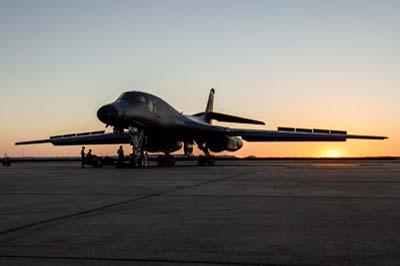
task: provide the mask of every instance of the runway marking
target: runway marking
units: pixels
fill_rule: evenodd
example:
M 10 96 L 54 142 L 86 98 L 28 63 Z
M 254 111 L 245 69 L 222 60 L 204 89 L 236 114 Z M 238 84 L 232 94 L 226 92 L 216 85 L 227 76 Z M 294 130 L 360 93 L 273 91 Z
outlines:
M 97 257 L 77 257 L 55 256 L 56 257 L 48 256 L 26 256 L 0 255 L 0 258 L 28 259 L 37 259 L 60 260 L 67 260 L 90 261 L 98 261 L 121 262 L 131 262 L 168 263 L 183 264 L 187 264 L 226 265 L 236 265 L 263 266 L 321 266 L 321 264 L 279 264 L 267 263 L 245 262 L 219 261 L 197 260 L 158 259 L 156 258 L 119 258 Z M 324 264 L 324 266 L 334 266 L 332 265 L 328 265 Z
M 175 192 L 180 191 L 213 183 L 245 175 L 256 173 L 258 171 L 249 172 L 232 175 L 227 176 L 209 180 L 194 184 L 180 187 L 156 193 L 154 193 L 119 202 L 108 204 L 103 206 L 90 209 L 70 214 L 60 216 L 46 219 L 18 226 L 0 231 L 0 237 L 12 233 L 51 223 L 71 218 L 101 211 L 115 207 L 131 203 L 142 200 L 164 195 Z

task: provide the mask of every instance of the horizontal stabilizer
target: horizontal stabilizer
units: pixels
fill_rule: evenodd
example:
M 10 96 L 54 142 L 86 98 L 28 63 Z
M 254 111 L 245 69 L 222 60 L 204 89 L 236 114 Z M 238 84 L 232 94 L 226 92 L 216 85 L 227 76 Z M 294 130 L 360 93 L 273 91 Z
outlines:
M 234 116 L 220 113 L 213 112 L 209 112 L 207 113 L 206 114 L 208 119 L 212 120 L 210 119 L 216 120 L 222 122 L 240 123 L 251 124 L 265 125 L 266 124 L 262 121 L 255 120 L 251 119 Z M 192 116 L 196 116 L 201 117 L 205 115 L 205 113 L 198 113 Z
M 212 112 L 208 114 L 210 118 L 221 122 L 243 123 L 250 124 L 255 124 L 264 125 L 266 124 L 262 121 L 261 121 L 250 119 L 239 117 L 234 116 L 220 113 Z

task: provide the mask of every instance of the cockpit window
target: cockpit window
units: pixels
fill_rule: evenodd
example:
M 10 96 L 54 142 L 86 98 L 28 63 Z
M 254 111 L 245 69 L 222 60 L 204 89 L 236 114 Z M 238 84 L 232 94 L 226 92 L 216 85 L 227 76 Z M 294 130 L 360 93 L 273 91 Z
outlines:
M 123 100 L 134 103 L 139 102 L 145 103 L 146 101 L 145 96 L 144 98 L 143 94 L 136 92 L 125 92 L 116 100 L 118 101 Z
M 146 101 L 145 97 L 143 95 L 139 95 L 139 100 L 140 102 L 145 103 Z

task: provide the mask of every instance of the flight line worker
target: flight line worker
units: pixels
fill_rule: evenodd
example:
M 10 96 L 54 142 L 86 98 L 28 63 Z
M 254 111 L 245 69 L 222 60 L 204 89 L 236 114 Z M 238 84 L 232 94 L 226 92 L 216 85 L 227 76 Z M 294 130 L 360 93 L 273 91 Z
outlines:
M 91 164 L 92 166 L 93 160 L 93 158 L 92 151 L 90 148 L 86 156 L 86 160 L 90 166 Z
M 5 167 L 9 167 L 11 163 L 10 157 L 8 157 L 7 153 L 4 154 L 3 165 Z
M 86 168 L 84 167 L 85 155 L 85 148 L 86 147 L 82 146 L 81 153 L 81 164 L 82 168 Z
M 124 153 L 122 145 L 121 145 L 118 150 L 117 152 L 118 156 L 117 165 L 119 165 L 123 164 L 124 158 Z

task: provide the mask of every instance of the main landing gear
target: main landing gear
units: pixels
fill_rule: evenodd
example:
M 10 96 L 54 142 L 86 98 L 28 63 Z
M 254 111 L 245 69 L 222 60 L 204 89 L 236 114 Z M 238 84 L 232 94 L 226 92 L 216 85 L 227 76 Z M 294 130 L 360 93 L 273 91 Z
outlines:
M 199 143 L 201 144 L 198 144 L 198 148 L 202 151 L 203 151 L 205 155 L 199 155 L 198 158 L 198 165 L 201 166 L 207 166 L 205 165 L 214 166 L 215 164 L 215 158 L 209 153 L 209 149 L 203 143 Z
M 129 135 L 131 139 L 132 147 L 132 153 L 130 157 L 130 166 L 133 168 L 142 168 L 148 166 L 148 161 L 147 143 L 148 137 L 143 129 L 139 129 L 134 127 L 130 127 L 128 131 Z M 175 166 L 175 160 L 174 156 L 170 155 L 170 151 L 165 151 L 165 156 L 158 156 L 157 161 L 157 166 Z
M 132 144 L 132 153 L 130 157 L 130 163 L 131 167 L 136 168 L 148 167 L 148 155 L 147 150 L 144 149 L 145 144 L 147 144 L 147 137 L 145 134 L 144 130 L 140 130 L 136 128 L 130 126 L 129 130 L 129 134 L 131 138 Z
M 130 127 L 128 131 L 129 135 L 131 139 L 132 147 L 132 153 L 130 156 L 130 166 L 134 168 L 142 168 L 148 166 L 148 162 L 147 141 L 148 137 L 143 129 L 139 129 L 134 127 Z M 205 143 L 197 143 L 199 149 L 204 152 L 205 155 L 198 156 L 198 166 L 204 166 L 208 165 L 211 166 L 215 165 L 215 158 L 211 155 L 207 146 Z M 166 155 L 158 156 L 157 161 L 157 166 L 175 166 L 176 159 L 169 152 L 165 152 Z M 185 155 L 189 155 L 192 154 L 192 146 L 188 145 L 185 149 Z

